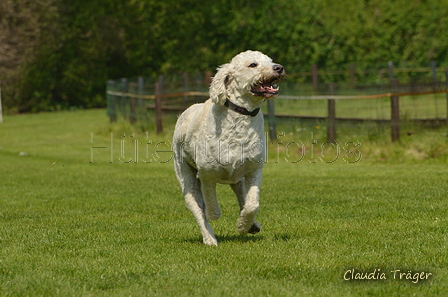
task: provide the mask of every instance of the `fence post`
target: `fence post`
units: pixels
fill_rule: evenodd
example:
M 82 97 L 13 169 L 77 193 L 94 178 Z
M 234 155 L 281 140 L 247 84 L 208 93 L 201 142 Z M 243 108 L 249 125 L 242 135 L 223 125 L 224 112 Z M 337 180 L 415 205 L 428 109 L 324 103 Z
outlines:
M 432 72 L 433 84 L 434 84 L 438 83 L 437 82 L 437 73 L 436 62 L 433 60 L 431 60 L 430 63 L 430 67 Z M 435 88 L 437 87 L 434 85 L 434 89 Z
M 210 71 L 206 71 L 205 74 L 205 84 L 206 84 L 205 86 L 208 91 L 210 85 L 212 81 L 213 73 Z
M 127 119 L 128 116 L 127 111 L 127 97 L 123 95 L 121 97 L 120 107 L 119 107 L 122 113 L 124 118 Z M 121 81 L 121 92 L 124 93 L 122 94 L 127 93 L 128 89 L 127 78 L 122 78 Z
M 1 83 L 0 85 L 0 123 L 3 123 L 3 118 L 2 107 L 2 103 L 1 88 Z
M 312 67 L 312 75 L 313 89 L 316 90 L 317 90 L 318 86 L 318 68 L 316 64 L 313 64 Z
M 138 79 L 138 95 L 143 96 L 144 94 L 144 78 L 143 76 L 139 76 Z M 143 98 L 141 97 L 139 97 L 138 102 L 138 106 L 140 113 L 143 108 Z
M 137 119 L 136 107 L 135 100 L 136 102 L 136 98 L 132 96 L 133 97 L 129 97 L 130 105 L 130 112 L 129 119 L 131 124 L 135 124 Z M 135 83 L 129 83 L 129 93 L 134 94 L 138 93 L 137 92 L 137 84 Z
M 201 73 L 199 72 L 197 72 L 196 75 L 195 84 L 196 82 L 196 91 L 200 91 L 204 83 L 204 79 L 201 77 Z M 195 96 L 194 99 L 195 103 L 200 102 L 200 98 L 199 96 Z
M 389 80 L 391 83 L 394 78 L 393 63 L 394 62 L 390 61 L 389 60 L 388 65 Z
M 189 91 L 189 76 L 187 72 L 184 72 L 182 76 L 183 86 L 183 92 L 186 93 Z M 183 97 L 183 108 L 186 108 L 188 103 L 188 95 L 185 94 Z
M 333 99 L 328 99 L 328 108 L 327 129 L 327 138 L 328 142 L 334 142 L 336 138 L 336 125 L 335 104 L 335 100 Z M 334 83 L 330 83 L 328 84 L 329 88 L 329 93 L 330 95 L 334 95 L 334 91 L 335 87 Z
M 112 123 L 116 121 L 116 96 L 107 94 L 108 106 L 108 114 L 110 119 L 110 123 Z M 107 90 L 112 90 L 114 89 L 115 81 L 113 80 L 108 80 L 107 83 Z
M 446 135 L 448 138 L 448 93 L 446 93 L 446 102 L 447 110 L 446 119 L 447 135 Z M 446 81 L 446 90 L 448 90 L 448 68 L 445 69 Z
M 356 64 L 352 63 L 351 62 L 349 70 L 350 74 L 350 84 L 351 88 L 354 88 L 355 86 L 355 65 Z
M 274 100 L 270 99 L 271 100 L 267 100 L 268 112 L 269 129 L 269 133 L 271 141 L 273 141 L 277 139 L 276 125 L 275 112 Z
M 398 140 L 399 140 L 400 128 L 399 106 L 399 97 L 397 96 L 392 95 L 391 98 L 391 129 L 392 141 L 394 142 Z M 392 89 L 392 93 L 396 92 L 397 88 L 399 84 L 398 79 L 392 79 L 391 81 Z
M 158 80 L 155 86 L 155 97 L 156 97 L 155 101 L 156 121 L 156 128 L 157 134 L 159 134 L 163 131 L 162 120 L 162 107 L 161 96 L 163 93 L 163 83 L 164 79 L 163 75 L 160 75 Z
M 432 91 L 436 91 L 437 89 L 437 73 L 436 62 L 433 60 L 431 60 L 430 63 L 430 67 L 432 74 L 432 83 L 431 85 Z M 439 109 L 438 106 L 438 101 L 436 96 L 433 97 L 434 101 L 434 110 L 435 118 L 437 118 Z

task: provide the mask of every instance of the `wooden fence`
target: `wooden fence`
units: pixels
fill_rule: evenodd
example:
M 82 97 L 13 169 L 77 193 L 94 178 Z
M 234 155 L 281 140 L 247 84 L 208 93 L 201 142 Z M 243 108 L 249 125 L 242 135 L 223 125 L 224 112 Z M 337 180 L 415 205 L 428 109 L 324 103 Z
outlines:
M 3 118 L 2 103 L 2 98 L 1 87 L 1 83 L 0 85 L 0 123 L 3 123 Z
M 291 75 L 293 82 L 285 88 L 282 83 L 281 94 L 277 100 L 296 100 L 327 101 L 327 114 L 321 117 L 280 113 L 275 113 L 274 100 L 268 100 L 268 115 L 270 139 L 275 139 L 277 135 L 275 122 L 277 117 L 288 118 L 325 118 L 327 122 L 327 135 L 328 141 L 334 141 L 336 137 L 336 120 L 367 120 L 362 118 L 350 117 L 341 118 L 336 116 L 336 106 L 340 100 L 377 100 L 383 98 L 390 98 L 390 119 L 375 119 L 379 121 L 390 121 L 392 141 L 398 141 L 400 133 L 400 97 L 407 96 L 419 96 L 446 93 L 446 114 L 445 119 L 448 132 L 448 68 L 444 69 L 443 77 L 437 74 L 441 72 L 441 68 L 436 68 L 433 62 L 429 68 L 394 69 L 392 63 L 388 63 L 388 68 L 379 70 L 380 75 L 388 74 L 388 83 L 369 85 L 365 83 L 355 82 L 354 66 L 350 66 L 348 73 L 349 80 L 347 89 L 347 81 L 339 82 L 323 83 L 319 81 L 319 72 L 315 66 L 310 74 L 311 82 L 299 83 L 293 81 L 300 75 Z M 161 76 L 156 80 L 151 80 L 140 77 L 133 79 L 109 80 L 107 84 L 108 112 L 111 122 L 115 122 L 118 116 L 122 116 L 134 124 L 137 120 L 137 115 L 142 113 L 149 109 L 155 110 L 156 132 L 160 133 L 163 129 L 163 112 L 172 111 L 180 113 L 193 103 L 202 102 L 208 98 L 208 87 L 211 81 L 212 72 L 207 73 L 192 75 L 186 74 L 170 76 Z M 415 72 L 425 73 L 427 77 L 423 79 L 412 76 L 408 79 L 395 77 L 395 73 L 410 73 Z M 338 71 L 330 72 L 326 70 L 325 75 L 340 75 L 344 72 Z M 425 120 L 443 120 L 437 116 Z M 296 85 L 301 85 L 302 91 L 297 91 Z M 400 83 L 401 79 L 405 83 Z

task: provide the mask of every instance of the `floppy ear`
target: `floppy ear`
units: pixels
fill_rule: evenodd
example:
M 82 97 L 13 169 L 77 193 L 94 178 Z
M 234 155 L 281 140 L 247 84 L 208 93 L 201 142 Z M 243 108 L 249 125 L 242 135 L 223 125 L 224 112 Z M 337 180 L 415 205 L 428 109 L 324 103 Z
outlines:
M 213 78 L 209 89 L 210 97 L 215 104 L 224 105 L 227 95 L 227 88 L 232 78 L 233 70 L 233 66 L 229 63 L 221 66 L 216 70 L 218 70 L 216 74 Z

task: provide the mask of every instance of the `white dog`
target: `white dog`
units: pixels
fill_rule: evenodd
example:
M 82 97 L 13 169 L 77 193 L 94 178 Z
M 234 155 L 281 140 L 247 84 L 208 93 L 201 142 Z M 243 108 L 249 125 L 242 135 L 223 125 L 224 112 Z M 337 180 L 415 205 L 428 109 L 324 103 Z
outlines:
M 269 57 L 257 51 L 245 51 L 234 57 L 231 62 L 220 67 L 210 86 L 210 99 L 204 103 L 191 106 L 179 117 L 174 131 L 173 147 L 175 159 L 175 172 L 182 189 L 186 204 L 195 217 L 206 245 L 217 245 L 217 241 L 207 220 L 217 220 L 221 214 L 216 195 L 216 183 L 229 184 L 236 195 L 240 206 L 240 216 L 237 226 L 239 233 L 244 236 L 248 233 L 258 233 L 262 227 L 255 219 L 259 206 L 259 190 L 262 179 L 262 168 L 264 164 L 265 152 L 264 122 L 262 113 L 259 113 L 263 101 L 278 94 L 278 88 L 275 84 L 283 79 L 285 72 L 283 66 L 273 63 Z

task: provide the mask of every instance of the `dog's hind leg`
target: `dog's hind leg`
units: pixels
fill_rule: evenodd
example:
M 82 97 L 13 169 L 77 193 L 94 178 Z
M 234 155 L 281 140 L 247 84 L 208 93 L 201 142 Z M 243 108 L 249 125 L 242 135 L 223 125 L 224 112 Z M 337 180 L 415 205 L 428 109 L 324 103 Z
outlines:
M 179 165 L 176 160 L 176 172 L 179 182 L 181 185 L 187 208 L 191 211 L 194 216 L 199 227 L 202 235 L 204 244 L 217 246 L 217 241 L 214 235 L 214 232 L 209 224 L 205 214 L 205 205 L 203 196 L 201 190 L 201 181 L 196 177 L 197 171 L 186 162 L 181 162 Z

